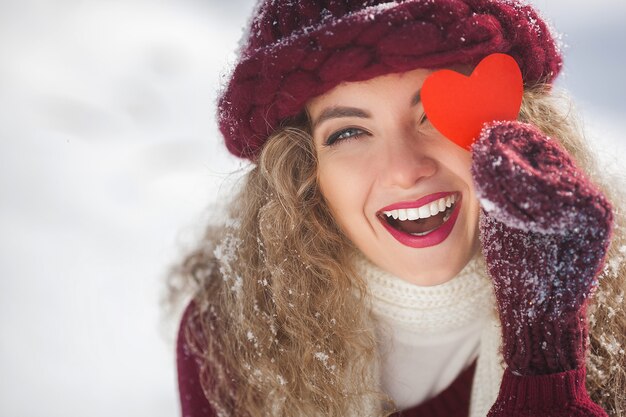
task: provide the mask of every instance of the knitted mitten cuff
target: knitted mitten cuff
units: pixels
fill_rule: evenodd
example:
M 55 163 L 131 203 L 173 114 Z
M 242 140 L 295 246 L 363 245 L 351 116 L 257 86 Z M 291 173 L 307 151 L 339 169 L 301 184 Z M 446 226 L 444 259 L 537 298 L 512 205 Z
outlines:
M 531 376 L 516 375 L 508 369 L 505 371 L 498 397 L 487 417 L 599 417 L 607 417 L 606 412 L 599 406 L 592 402 L 586 390 L 585 383 L 586 372 L 584 366 L 577 369 L 555 374 Z

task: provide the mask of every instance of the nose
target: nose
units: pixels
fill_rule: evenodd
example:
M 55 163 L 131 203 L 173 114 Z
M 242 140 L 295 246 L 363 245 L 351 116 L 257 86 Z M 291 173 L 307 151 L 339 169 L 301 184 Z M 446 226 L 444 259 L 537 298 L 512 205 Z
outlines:
M 387 186 L 408 189 L 427 178 L 432 176 L 437 172 L 438 166 L 436 159 L 432 157 L 428 151 L 428 147 L 423 143 L 418 143 L 414 140 L 396 140 L 388 141 L 385 147 L 384 156 L 381 156 L 382 167 L 381 172 L 381 179 Z

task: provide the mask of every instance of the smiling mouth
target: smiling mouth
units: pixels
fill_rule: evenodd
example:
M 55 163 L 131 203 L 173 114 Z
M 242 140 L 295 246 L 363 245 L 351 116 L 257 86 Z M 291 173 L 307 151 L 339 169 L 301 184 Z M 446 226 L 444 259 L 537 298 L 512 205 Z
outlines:
M 413 236 L 425 236 L 438 229 L 450 219 L 459 198 L 456 194 L 451 194 L 417 208 L 396 209 L 379 213 L 379 217 L 390 226 L 394 229 Z

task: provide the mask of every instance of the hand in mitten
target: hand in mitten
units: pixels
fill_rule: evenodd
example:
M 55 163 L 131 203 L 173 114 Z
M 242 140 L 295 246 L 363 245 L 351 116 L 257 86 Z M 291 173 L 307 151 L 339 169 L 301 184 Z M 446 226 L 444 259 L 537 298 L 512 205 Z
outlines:
M 544 384 L 543 388 L 515 385 L 530 397 L 517 399 L 525 403 L 512 406 L 511 386 L 503 393 L 505 380 L 498 400 L 489 415 L 530 415 L 511 411 L 536 409 L 532 415 L 605 416 L 604 411 L 590 401 L 584 387 L 584 381 L 587 328 L 585 308 L 606 254 L 612 229 L 612 209 L 606 198 L 582 173 L 565 150 L 533 126 L 514 121 L 493 123 L 485 127 L 480 137 L 473 147 L 472 175 L 483 210 L 479 225 L 483 251 L 489 272 L 493 280 L 503 333 L 503 355 L 508 368 L 504 380 L 523 376 L 538 376 L 534 378 L 517 378 L 517 383 Z M 561 395 L 582 397 L 574 401 L 565 400 L 574 408 L 556 413 L 537 414 L 536 407 L 557 407 Z M 528 393 L 536 389 L 535 397 Z

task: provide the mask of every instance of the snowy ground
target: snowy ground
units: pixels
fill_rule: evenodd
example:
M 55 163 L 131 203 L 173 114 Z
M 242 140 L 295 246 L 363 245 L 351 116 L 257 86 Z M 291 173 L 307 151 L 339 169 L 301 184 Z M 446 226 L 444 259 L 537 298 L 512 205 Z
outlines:
M 0 5 L 0 271 L 0 415 L 16 417 L 139 416 L 164 417 L 178 415 L 171 333 L 161 327 L 158 302 L 167 266 L 178 257 L 181 247 L 194 240 L 225 178 L 242 165 L 224 152 L 214 123 L 213 106 L 221 72 L 234 58 L 233 53 L 253 0 L 100 0 L 1 0 Z M 571 90 L 607 165 L 621 170 L 626 147 L 621 135 L 626 126 L 626 82 L 623 78 L 626 4 L 620 0 L 590 2 L 578 0 L 539 0 L 535 2 L 562 32 L 566 32 L 566 70 L 558 83 Z

